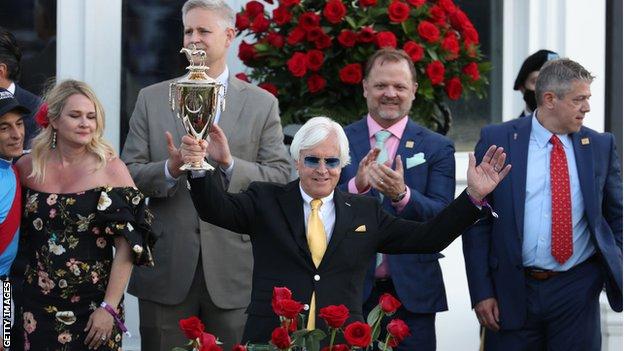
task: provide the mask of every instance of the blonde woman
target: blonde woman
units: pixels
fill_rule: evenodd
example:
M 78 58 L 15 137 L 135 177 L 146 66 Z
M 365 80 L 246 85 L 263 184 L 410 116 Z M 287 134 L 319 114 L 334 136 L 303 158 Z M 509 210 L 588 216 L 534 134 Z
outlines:
M 32 141 L 32 153 L 23 157 L 17 162 L 24 188 L 23 236 L 29 261 L 24 280 L 22 316 L 25 350 L 79 350 L 84 349 L 119 350 L 124 332 L 122 296 L 134 264 L 153 265 L 150 248 L 153 244 L 149 216 L 141 193 L 136 189 L 127 169 L 110 145 L 103 139 L 104 111 L 92 89 L 83 82 L 68 79 L 53 87 L 48 93 L 36 119 L 43 131 Z

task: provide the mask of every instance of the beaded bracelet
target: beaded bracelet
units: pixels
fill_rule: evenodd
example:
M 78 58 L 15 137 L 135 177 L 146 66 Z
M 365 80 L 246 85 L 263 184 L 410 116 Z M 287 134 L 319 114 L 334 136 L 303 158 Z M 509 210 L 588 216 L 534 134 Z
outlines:
M 104 301 L 100 304 L 100 308 L 101 307 L 107 311 L 114 319 L 119 329 L 129 337 L 131 337 L 131 333 L 128 330 L 119 316 L 113 308 L 105 302 Z

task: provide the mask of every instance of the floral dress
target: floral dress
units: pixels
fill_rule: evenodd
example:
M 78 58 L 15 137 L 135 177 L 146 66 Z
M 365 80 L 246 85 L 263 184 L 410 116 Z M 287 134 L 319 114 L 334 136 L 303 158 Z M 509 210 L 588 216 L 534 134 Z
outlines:
M 144 197 L 137 189 L 129 187 L 118 188 L 100 187 L 78 193 L 66 194 L 52 194 L 25 188 L 23 205 L 22 233 L 29 261 L 24 278 L 22 316 L 24 343 L 24 350 L 42 351 L 47 350 L 85 350 L 84 340 L 87 334 L 84 330 L 91 314 L 103 301 L 111 269 L 115 236 L 121 235 L 128 241 L 133 255 L 133 262 L 138 265 L 153 265 L 151 250 L 155 241 L 150 226 L 152 217 L 146 208 Z M 120 350 L 122 333 L 114 323 L 111 337 L 100 346 L 99 350 Z M 123 300 L 117 309 L 123 319 Z

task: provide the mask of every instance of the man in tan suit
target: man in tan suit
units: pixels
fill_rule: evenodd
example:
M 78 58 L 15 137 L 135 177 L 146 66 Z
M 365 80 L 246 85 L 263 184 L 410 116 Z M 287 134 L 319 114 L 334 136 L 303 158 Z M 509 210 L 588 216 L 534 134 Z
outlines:
M 126 162 L 137 185 L 150 199 L 149 204 L 156 216 L 155 231 L 160 237 L 154 249 L 155 268 L 135 268 L 129 286 L 129 292 L 139 298 L 140 326 L 142 350 L 169 350 L 186 342 L 178 327 L 178 320 L 196 314 L 211 332 L 220 337 L 226 350 L 241 339 L 245 318 L 244 312 L 250 301 L 252 265 L 252 253 L 248 235 L 225 234 L 226 230 L 199 220 L 186 185 L 186 178 L 178 168 L 183 164 L 177 145 L 186 132 L 168 105 L 169 80 L 145 88 L 140 91 L 130 123 L 129 133 L 121 157 Z M 233 10 L 222 0 L 188 0 L 182 8 L 185 48 L 194 43 L 200 49 L 205 50 L 210 76 L 226 86 L 226 110 L 217 115 L 216 122 L 224 131 L 230 143 L 231 158 L 229 164 L 218 164 L 211 160 L 216 172 L 227 174 L 230 180 L 226 190 L 236 193 L 247 187 L 250 182 L 258 180 L 285 183 L 290 176 L 290 166 L 284 145 L 277 100 L 265 91 L 235 78 L 229 71 L 226 64 L 226 54 L 235 36 Z M 223 159 L 211 149 L 210 159 Z

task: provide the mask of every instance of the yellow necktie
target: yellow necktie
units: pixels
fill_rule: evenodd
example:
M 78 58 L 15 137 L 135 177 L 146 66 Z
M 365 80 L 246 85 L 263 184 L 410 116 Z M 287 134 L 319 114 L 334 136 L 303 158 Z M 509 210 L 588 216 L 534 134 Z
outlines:
M 327 247 L 327 239 L 323 223 L 319 214 L 319 209 L 322 204 L 321 199 L 313 199 L 311 202 L 311 212 L 308 219 L 307 236 L 308 245 L 311 253 L 314 264 L 317 268 L 320 264 Z M 308 331 L 315 329 L 315 315 L 316 311 L 315 292 L 313 291 L 310 304 L 310 308 L 307 326 Z

